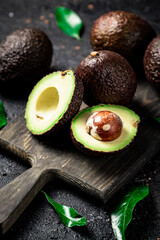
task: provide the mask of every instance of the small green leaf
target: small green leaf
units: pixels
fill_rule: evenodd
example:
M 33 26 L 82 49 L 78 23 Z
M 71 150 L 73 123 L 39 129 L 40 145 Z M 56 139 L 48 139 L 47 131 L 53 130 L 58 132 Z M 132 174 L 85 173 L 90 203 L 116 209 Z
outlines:
M 7 124 L 7 122 L 5 110 L 3 105 L 1 101 L 0 102 L 0 128 L 1 128 Z
M 132 219 L 132 213 L 135 206 L 138 202 L 146 197 L 149 193 L 149 187 L 147 186 L 138 186 L 140 187 L 135 187 L 130 190 L 121 200 L 117 207 L 115 209 L 111 214 L 111 218 L 112 226 L 114 233 L 117 239 L 118 240 L 125 240 L 125 231 L 128 225 Z
M 80 31 L 82 27 L 83 24 L 81 18 L 74 12 L 67 8 L 61 7 L 57 7 L 55 11 L 56 20 L 57 24 L 62 31 L 68 35 L 72 37 L 78 39 L 76 40 L 80 40 Z
M 154 117 L 154 119 L 158 121 L 160 124 L 160 117 Z
M 85 218 L 78 213 L 72 208 L 64 205 L 59 204 L 54 201 L 43 191 L 41 191 L 46 197 L 49 202 L 54 208 L 58 214 L 63 223 L 68 227 L 79 226 L 84 226 L 87 222 Z

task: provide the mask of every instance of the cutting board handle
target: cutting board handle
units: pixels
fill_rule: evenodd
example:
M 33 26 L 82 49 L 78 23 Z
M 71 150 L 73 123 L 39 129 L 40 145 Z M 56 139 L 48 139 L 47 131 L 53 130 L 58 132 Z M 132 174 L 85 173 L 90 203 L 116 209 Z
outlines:
M 33 167 L 26 171 L 11 182 L 2 188 L 0 190 L 0 228 L 1 234 L 4 234 L 13 224 L 36 195 L 40 190 L 51 178 L 51 174 L 47 171 L 39 166 L 33 166 Z

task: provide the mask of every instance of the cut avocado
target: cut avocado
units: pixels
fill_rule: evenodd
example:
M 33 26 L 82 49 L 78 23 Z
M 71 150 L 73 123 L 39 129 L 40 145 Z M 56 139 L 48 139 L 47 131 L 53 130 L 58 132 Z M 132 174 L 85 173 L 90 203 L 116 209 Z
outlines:
M 52 133 L 58 130 L 67 122 L 74 116 L 76 115 L 79 109 L 82 102 L 83 94 L 83 86 L 82 82 L 77 80 L 72 70 L 67 70 L 63 72 L 55 72 L 46 76 L 36 84 L 32 91 L 30 95 L 27 103 L 25 115 L 27 128 L 34 134 L 39 135 L 46 133 Z
M 136 113 L 129 109 L 123 106 L 113 105 L 98 105 L 93 107 L 87 108 L 83 110 L 76 115 L 72 121 L 71 126 L 71 135 L 73 142 L 78 149 L 85 153 L 93 155 L 103 154 L 115 152 L 121 150 L 131 143 L 133 139 L 136 135 L 138 127 L 140 120 L 139 116 Z M 94 113 L 101 111 L 110 111 L 118 115 L 122 121 L 123 126 L 122 129 L 120 136 L 115 140 L 111 141 L 100 141 L 94 138 L 89 134 L 87 133 L 86 128 L 86 122 L 89 117 Z

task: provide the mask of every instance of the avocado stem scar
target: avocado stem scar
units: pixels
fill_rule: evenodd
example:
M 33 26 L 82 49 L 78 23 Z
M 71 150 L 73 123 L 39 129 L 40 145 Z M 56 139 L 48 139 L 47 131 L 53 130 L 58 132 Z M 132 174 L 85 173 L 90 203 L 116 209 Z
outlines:
M 65 76 L 68 72 L 68 70 L 64 71 L 60 74 L 63 76 Z
M 98 51 L 94 51 L 89 54 L 92 56 L 96 56 L 98 53 Z

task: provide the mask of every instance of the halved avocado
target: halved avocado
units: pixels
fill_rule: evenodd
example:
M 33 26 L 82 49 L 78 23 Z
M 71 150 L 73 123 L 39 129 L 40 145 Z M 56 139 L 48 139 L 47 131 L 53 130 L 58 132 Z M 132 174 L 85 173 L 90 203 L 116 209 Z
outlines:
M 25 115 L 27 128 L 34 134 L 39 135 L 46 133 L 51 133 L 56 132 L 66 123 L 74 116 L 76 115 L 79 109 L 82 102 L 83 96 L 83 86 L 82 82 L 77 80 L 72 70 L 67 70 L 63 72 L 59 71 L 55 72 L 46 76 L 36 84 L 31 93 L 29 97 L 27 102 Z
M 98 155 L 98 154 L 102 155 L 108 153 L 112 153 L 121 150 L 131 143 L 133 139 L 136 135 L 138 127 L 140 120 L 139 116 L 133 111 L 123 106 L 113 105 L 98 105 L 93 107 L 87 108 L 83 110 L 76 115 L 72 121 L 71 126 L 71 135 L 73 142 L 78 149 L 85 153 L 93 155 Z M 116 140 L 110 141 L 101 141 L 94 138 L 89 134 L 87 133 L 86 128 L 86 122 L 89 117 L 94 113 L 100 111 L 110 111 L 118 115 L 122 121 L 123 127 L 122 126 L 122 131 L 120 135 Z

